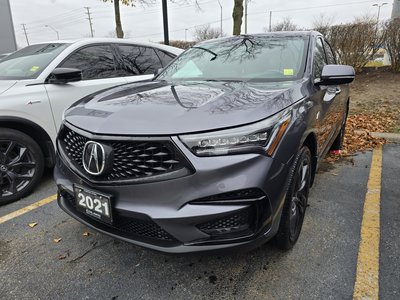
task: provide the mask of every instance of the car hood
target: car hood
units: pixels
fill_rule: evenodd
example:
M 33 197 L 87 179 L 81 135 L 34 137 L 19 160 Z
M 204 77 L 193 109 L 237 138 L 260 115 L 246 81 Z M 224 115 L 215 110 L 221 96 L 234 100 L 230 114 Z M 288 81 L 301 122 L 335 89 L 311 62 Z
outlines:
M 86 97 L 72 106 L 65 114 L 66 121 L 77 127 L 95 134 L 124 135 L 172 135 L 195 132 L 200 132 L 237 126 L 261 120 L 274 114 L 289 106 L 303 97 L 303 81 L 292 82 L 272 83 L 214 82 L 198 82 L 171 84 L 161 81 L 150 81 L 119 86 Z
M 19 81 L 13 80 L 0 80 L 0 95 L 9 89 L 17 83 Z

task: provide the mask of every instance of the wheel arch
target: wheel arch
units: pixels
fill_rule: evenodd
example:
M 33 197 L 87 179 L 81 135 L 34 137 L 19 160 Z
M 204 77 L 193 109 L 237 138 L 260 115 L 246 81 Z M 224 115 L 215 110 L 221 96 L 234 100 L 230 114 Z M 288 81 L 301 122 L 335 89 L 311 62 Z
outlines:
M 46 167 L 53 167 L 55 163 L 55 151 L 53 143 L 49 135 L 42 127 L 35 123 L 26 119 L 21 118 L 17 117 L 0 117 L 0 128 L 7 128 L 17 130 L 22 132 L 26 134 L 35 140 L 38 144 L 41 149 L 45 159 L 45 163 Z

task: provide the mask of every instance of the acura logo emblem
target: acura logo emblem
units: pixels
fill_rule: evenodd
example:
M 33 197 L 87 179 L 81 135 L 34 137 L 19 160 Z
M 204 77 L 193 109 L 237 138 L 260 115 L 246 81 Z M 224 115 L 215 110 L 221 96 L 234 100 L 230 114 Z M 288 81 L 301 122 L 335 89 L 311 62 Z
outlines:
M 92 141 L 88 141 L 85 145 L 83 151 L 83 155 L 82 160 L 85 171 L 92 175 L 98 175 L 102 174 L 105 168 L 106 164 L 106 152 L 104 147 L 102 144 Z

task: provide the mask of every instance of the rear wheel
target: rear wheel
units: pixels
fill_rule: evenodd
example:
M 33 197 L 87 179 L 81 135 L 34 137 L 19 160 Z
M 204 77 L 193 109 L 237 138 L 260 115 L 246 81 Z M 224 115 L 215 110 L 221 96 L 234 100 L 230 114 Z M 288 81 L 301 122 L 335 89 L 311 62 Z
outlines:
M 29 194 L 36 185 L 42 176 L 44 168 L 44 159 L 41 149 L 35 141 L 27 135 L 19 131 L 6 128 L 1 128 L 0 139 L 0 205 L 15 201 Z
M 299 237 L 303 223 L 305 213 L 307 204 L 309 191 L 310 187 L 312 167 L 311 162 L 311 153 L 308 147 L 303 146 L 296 156 L 294 163 L 290 172 L 289 184 L 283 209 L 278 232 L 274 239 L 276 246 L 281 249 L 288 250 L 292 248 L 297 241 Z

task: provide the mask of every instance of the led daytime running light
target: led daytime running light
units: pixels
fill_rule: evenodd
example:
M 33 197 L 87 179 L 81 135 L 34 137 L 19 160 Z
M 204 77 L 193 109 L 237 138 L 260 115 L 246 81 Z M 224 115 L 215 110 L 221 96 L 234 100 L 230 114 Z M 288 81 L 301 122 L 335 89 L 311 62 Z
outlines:
M 268 137 L 268 133 L 266 132 L 259 132 L 261 133 L 256 133 L 242 136 L 228 137 L 204 139 L 198 142 L 198 147 L 200 148 L 217 147 L 230 145 L 232 146 L 249 143 L 263 141 L 267 141 Z

